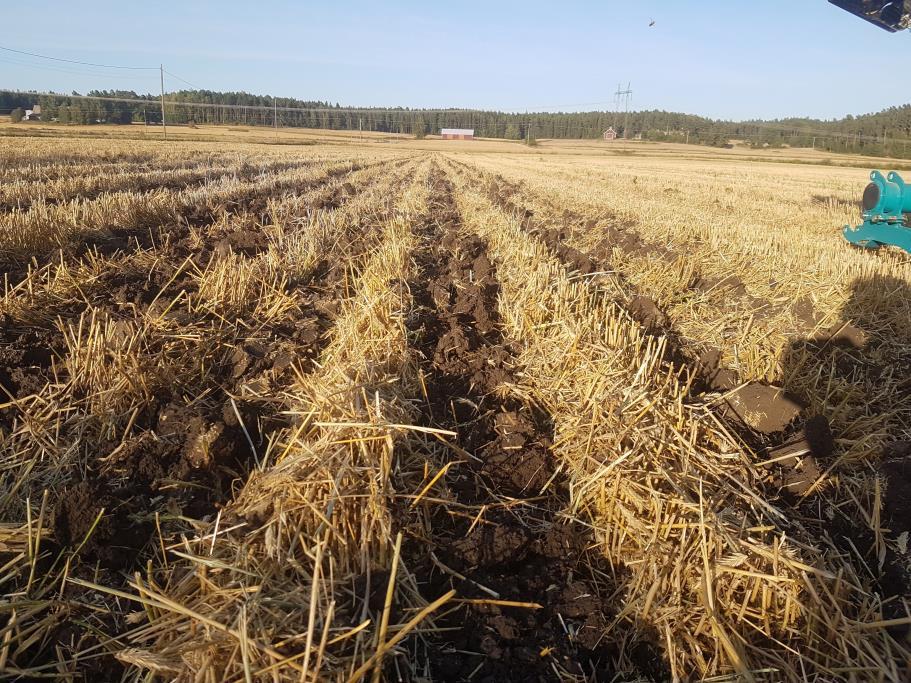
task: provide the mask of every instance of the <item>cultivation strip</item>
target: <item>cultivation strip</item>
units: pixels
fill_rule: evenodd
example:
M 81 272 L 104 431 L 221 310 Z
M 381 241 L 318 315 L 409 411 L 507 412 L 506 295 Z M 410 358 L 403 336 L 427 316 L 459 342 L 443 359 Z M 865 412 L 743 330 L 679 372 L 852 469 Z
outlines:
M 674 329 L 672 319 L 661 310 L 656 302 L 638 289 L 610 258 L 614 246 L 626 251 L 639 251 L 643 243 L 636 234 L 612 229 L 599 248 L 589 253 L 582 252 L 566 243 L 566 222 L 582 220 L 567 210 L 564 214 L 563 225 L 555 225 L 553 219 L 541 218 L 517 200 L 518 188 L 507 184 L 506 191 L 495 180 L 486 187 L 475 185 L 478 192 L 485 192 L 489 200 L 507 214 L 520 218 L 523 229 L 543 242 L 551 254 L 571 271 L 588 276 L 586 280 L 599 295 L 606 295 L 605 282 L 621 294 L 610 297 L 649 333 L 663 337 L 668 362 L 687 373 L 694 380 L 692 387 L 694 394 L 706 392 L 733 392 L 725 405 L 730 406 L 729 425 L 755 452 L 765 453 L 791 441 L 806 441 L 804 421 L 796 420 L 800 406 L 780 392 L 757 383 L 742 384 L 735 371 L 721 364 L 722 351 L 709 345 L 695 343 Z M 831 432 L 825 418 L 817 416 L 810 424 L 813 433 L 809 440 L 813 456 L 805 459 L 785 458 L 778 463 L 778 479 L 792 491 L 805 491 L 819 474 L 813 458 L 829 458 L 833 448 Z M 652 247 L 645 250 L 660 253 Z M 665 256 L 675 261 L 677 256 Z M 764 419 L 753 419 L 760 414 Z
M 60 168 L 64 170 L 69 167 L 118 168 L 125 166 L 140 166 L 158 163 L 162 160 L 173 158 L 172 163 L 195 163 L 195 160 L 181 161 L 181 152 L 174 154 L 169 152 L 163 153 L 156 151 L 127 152 L 113 151 L 97 144 L 90 152 L 68 152 L 59 150 L 59 142 L 51 145 L 56 150 L 51 153 L 41 154 L 31 150 L 16 159 L 9 153 L 4 160 L 4 168 L 11 171 L 41 167 Z M 212 153 L 207 151 L 194 153 L 217 157 L 223 154 L 218 152 Z
M 94 274 L 92 282 L 78 288 L 79 297 L 70 300 L 62 299 L 52 313 L 43 312 L 43 323 L 33 316 L 27 324 L 17 324 L 11 316 L 3 329 L 2 353 L 9 367 L 0 377 L 6 387 L 21 400 L 54 382 L 53 358 L 64 354 L 66 345 L 60 330 L 73 325 L 88 313 L 111 309 L 112 316 L 120 320 L 148 319 L 164 313 L 182 298 L 203 299 L 212 286 L 201 292 L 200 285 L 208 283 L 214 252 L 207 248 L 195 252 L 189 243 L 174 243 L 164 250 L 157 250 L 154 261 L 143 252 L 139 252 L 134 263 L 121 267 L 117 261 L 108 262 L 106 268 Z M 280 269 L 284 267 L 282 257 L 290 258 L 298 247 L 293 233 L 299 230 L 330 231 L 322 239 L 338 250 L 354 248 L 345 246 L 353 237 L 335 233 L 331 227 L 318 228 L 326 220 L 316 217 L 298 228 L 292 220 L 283 229 L 288 245 L 286 249 L 265 248 L 270 243 L 264 234 L 257 237 L 241 230 L 245 239 L 236 241 L 224 240 L 236 268 L 233 278 L 236 284 L 245 273 L 265 268 Z M 295 263 L 294 272 L 279 272 L 274 277 L 287 279 L 285 288 L 312 290 L 314 296 L 330 305 L 312 307 L 308 310 L 334 310 L 340 294 L 338 278 L 345 278 L 345 269 L 328 267 L 323 258 L 309 265 Z M 363 220 L 348 221 L 359 243 L 370 230 L 364 222 L 375 217 L 369 202 L 361 206 L 366 212 Z M 176 312 L 168 318 L 178 325 L 202 322 L 198 312 L 192 317 Z M 325 325 L 321 323 L 318 329 L 304 325 L 302 330 L 278 330 L 283 334 L 318 335 Z M 16 406 L 7 406 L 3 411 L 9 427 Z M 372 202 L 380 211 L 387 198 L 378 194 Z M 319 283 L 336 278 L 335 287 L 327 289 Z M 219 325 L 223 318 L 213 318 L 208 323 Z M 214 261 L 215 266 L 225 262 L 222 256 Z M 311 268 L 310 273 L 300 271 L 301 266 Z M 151 265 L 152 270 L 143 270 L 143 263 Z M 255 299 L 248 303 L 255 306 Z
M 220 232 L 206 235 L 197 245 L 186 232 L 148 246 L 149 251 L 139 250 L 128 258 L 77 260 L 73 263 L 49 264 L 44 271 L 30 271 L 28 283 L 22 283 L 7 294 L 0 311 L 6 321 L 2 333 L 2 347 L 8 358 L 9 371 L 22 380 L 14 383 L 8 375 L 6 386 L 40 387 L 46 380 L 42 374 L 50 368 L 51 358 L 63 350 L 58 324 L 76 319 L 89 309 L 112 301 L 127 311 L 146 308 L 152 302 L 166 303 L 182 292 L 194 292 L 196 288 L 194 273 L 202 273 L 214 256 L 231 251 L 245 258 L 261 253 L 271 244 L 268 236 L 261 228 L 251 229 L 236 225 L 238 217 L 225 214 L 217 223 Z M 371 180 L 379 177 L 380 169 L 371 169 L 368 179 L 354 187 L 354 194 L 345 193 L 343 199 L 349 201 L 372 187 Z M 287 224 L 292 227 L 295 220 L 292 215 Z M 32 358 L 40 359 L 40 363 L 28 362 Z
M 871 670 L 894 672 L 905 648 L 884 631 L 859 628 L 852 619 L 875 621 L 883 616 L 883 599 L 871 589 L 867 573 L 834 549 L 827 537 L 804 525 L 788 506 L 778 506 L 775 493 L 729 432 L 713 419 L 710 407 L 688 396 L 688 389 L 664 361 L 663 337 L 649 337 L 607 298 L 576 280 L 530 235 L 476 191 L 459 193 L 459 206 L 482 237 L 486 237 L 501 275 L 501 309 L 514 337 L 523 340 L 524 392 L 550 410 L 556 424 L 556 447 L 573 483 L 573 506 L 592 515 L 590 522 L 599 529 L 600 547 L 617 566 L 625 618 L 604 637 L 624 641 L 627 633 L 652 634 L 665 651 L 673 676 L 705 676 L 771 667 L 797 679 L 801 671 L 825 671 L 845 664 L 845 652 L 852 651 Z M 742 645 L 737 652 L 727 651 L 717 631 L 704 628 L 707 608 L 719 629 Z M 701 655 L 710 650 L 720 654 L 717 660 L 707 661 Z M 711 572 L 708 604 L 704 572 Z M 769 647 L 770 637 L 789 647 Z
M 565 234 L 570 243 L 594 253 L 618 248 L 633 280 L 647 283 L 658 291 L 659 298 L 673 308 L 674 314 L 685 319 L 686 335 L 698 340 L 711 337 L 715 346 L 730 346 L 733 331 L 743 338 L 739 342 L 739 365 L 748 369 L 750 379 L 771 379 L 776 373 L 775 363 L 784 341 L 770 321 L 780 321 L 787 327 L 815 337 L 823 337 L 834 330 L 822 329 L 825 302 L 814 303 L 807 294 L 811 278 L 799 283 L 793 296 L 786 296 L 780 288 L 787 282 L 780 274 L 787 271 L 771 268 L 765 256 L 752 259 L 748 267 L 742 260 L 701 252 L 702 244 L 686 229 L 658 242 L 642 239 L 643 230 L 639 228 L 633 240 L 614 214 L 598 202 L 586 210 L 590 216 L 593 211 L 598 220 L 589 219 L 565 208 L 568 197 L 554 195 L 541 189 L 535 193 L 528 193 L 507 181 L 505 187 L 510 194 L 515 188 L 554 221 L 563 224 Z M 566 185 L 592 186 L 589 177 L 581 182 L 578 173 L 561 173 Z M 680 191 L 673 185 L 662 188 L 665 193 L 677 198 Z M 763 292 L 759 297 L 752 292 L 756 285 Z M 628 212 L 623 222 L 635 221 Z M 671 240 L 677 247 L 666 246 L 665 240 Z M 523 181 L 536 186 L 531 176 Z M 738 243 L 736 239 L 727 239 L 724 244 Z M 751 287 L 743 280 L 750 274 Z M 533 169 L 522 170 L 523 175 Z
M 313 373 L 298 376 L 280 395 L 294 424 L 215 522 L 211 520 L 177 548 L 190 554 L 172 559 L 170 568 L 157 561 L 154 574 L 161 593 L 187 609 L 150 614 L 148 624 L 127 641 L 173 663 L 173 672 L 189 678 L 227 680 L 266 668 L 270 676 L 300 678 L 349 677 L 373 649 L 380 619 L 363 620 L 368 601 L 358 582 L 382 581 L 378 568 L 390 563 L 389 502 L 401 485 L 399 466 L 392 467 L 394 441 L 405 441 L 386 424 L 409 424 L 399 392 L 410 362 L 401 324 L 402 292 L 388 285 L 408 270 L 409 221 L 423 210 L 426 170 L 418 169 L 418 177 L 405 188 L 399 179 L 376 188 L 382 208 L 367 212 L 368 225 L 354 229 L 354 238 L 364 240 L 365 252 L 339 256 L 339 267 L 351 276 L 328 342 Z M 234 623 L 240 613 L 251 616 L 245 635 L 254 647 L 242 658 L 233 637 L 216 634 L 205 652 L 194 647 L 203 614 L 222 623 Z M 327 642 L 324 656 L 306 658 L 306 650 L 325 628 L 343 632 L 360 623 L 350 637 Z M 258 576 L 258 607 L 253 607 L 246 592 L 235 588 Z M 425 606 L 407 599 L 407 579 L 396 601 L 419 609 Z M 216 561 L 224 571 L 209 572 L 205 564 Z M 417 391 L 416 380 L 408 380 L 408 391 Z M 389 622 L 390 634 L 397 630 L 395 617 Z M 148 668 L 140 656 L 131 663 Z M 312 614 L 310 626 L 300 616 Z M 403 489 L 415 490 L 419 480 Z
M 438 170 L 431 181 L 433 198 L 429 220 L 416 229 L 418 244 L 414 257 L 418 269 L 409 286 L 416 308 L 409 317 L 409 340 L 420 355 L 425 394 L 420 424 L 456 432 L 458 448 L 442 466 L 446 489 L 455 508 L 430 504 L 423 521 L 400 520 L 409 536 L 407 564 L 431 597 L 452 583 L 461 598 L 478 601 L 437 622 L 437 627 L 457 626 L 432 639 L 430 659 L 434 679 L 461 680 L 471 675 L 526 680 L 549 678 L 555 670 L 571 676 L 604 675 L 611 655 L 599 642 L 610 612 L 602 599 L 610 593 L 609 567 L 592 555 L 590 534 L 582 526 L 562 520 L 559 513 L 569 503 L 565 481 L 550 450 L 552 427 L 547 413 L 508 392 L 518 373 L 513 348 L 504 337 L 497 311 L 498 280 L 483 240 L 463 229 L 450 181 Z M 514 601 L 519 607 L 498 606 L 497 600 Z
M 834 447 L 833 435 L 827 419 L 821 415 L 809 416 L 802 412 L 802 406 L 779 389 L 756 383 L 741 384 L 734 370 L 721 366 L 721 351 L 710 346 L 700 348 L 674 330 L 670 318 L 660 310 L 654 300 L 643 295 L 604 255 L 610 253 L 610 246 L 590 255 L 564 243 L 562 229 L 540 219 L 516 201 L 513 193 L 506 199 L 495 186 L 486 190 L 489 200 L 508 214 L 522 217 L 522 228 L 545 244 L 549 252 L 569 270 L 592 276 L 588 280 L 596 296 L 606 296 L 606 290 L 599 286 L 602 278 L 595 274 L 610 273 L 616 290 L 622 292 L 620 297 L 613 295 L 611 299 L 644 327 L 648 334 L 662 337 L 667 361 L 672 367 L 683 370 L 692 378 L 691 395 L 695 397 L 706 391 L 726 393 L 727 397 L 716 417 L 756 455 L 754 460 L 768 463 L 757 471 L 768 480 L 770 487 L 778 486 L 783 505 L 789 504 L 808 508 L 804 511 L 796 510 L 810 526 L 814 524 L 815 514 L 803 514 L 818 504 L 812 499 L 804 504 L 799 496 L 811 490 L 826 463 L 831 463 Z M 865 528 L 856 527 L 853 535 L 866 551 L 873 550 Z M 894 580 L 890 579 L 890 592 L 895 594 Z M 895 563 L 893 558 L 889 574 L 894 574 Z
M 321 151 L 317 153 L 309 152 L 290 155 L 286 152 L 272 153 L 260 150 L 217 152 L 207 150 L 181 150 L 176 154 L 157 154 L 142 162 L 128 163 L 113 162 L 109 163 L 97 163 L 92 160 L 75 163 L 49 163 L 31 162 L 22 166 L 4 167 L 0 172 L 0 181 L 13 183 L 18 182 L 43 183 L 65 180 L 76 176 L 91 177 L 115 177 L 129 173 L 140 173 L 199 170 L 209 167 L 227 166 L 247 162 L 255 166 L 280 163 L 295 163 L 300 161 L 327 162 L 344 158 L 343 154 Z
M 669 252 L 653 245 L 644 246 L 640 236 L 627 228 L 610 228 L 602 244 L 592 252 L 583 252 L 568 244 L 565 237 L 574 228 L 594 229 L 595 221 L 587 220 L 565 209 L 561 220 L 548 216 L 542 217 L 520 201 L 520 188 L 498 176 L 488 177 L 486 182 L 477 181 L 477 171 L 469 172 L 470 168 L 461 163 L 459 170 L 476 192 L 484 194 L 489 201 L 507 215 L 516 217 L 524 230 L 544 243 L 550 253 L 570 271 L 586 276 L 585 281 L 594 287 L 596 291 L 606 294 L 606 286 L 610 285 L 620 294 L 611 298 L 649 332 L 666 338 L 669 360 L 686 369 L 698 380 L 697 389 L 726 391 L 737 387 L 737 378 L 732 370 L 701 362 L 705 359 L 716 359 L 717 355 L 711 347 L 708 353 L 692 348 L 691 344 L 673 329 L 670 319 L 659 307 L 655 300 L 640 292 L 622 271 L 618 271 L 611 258 L 612 250 L 618 248 L 626 252 L 642 250 L 669 258 Z
M 291 378 L 314 369 L 313 361 L 326 345 L 339 303 L 347 294 L 348 261 L 361 259 L 371 247 L 374 233 L 366 222 L 380 219 L 390 211 L 387 195 L 373 189 L 375 210 L 344 224 L 344 233 L 338 234 L 332 221 L 319 230 L 311 223 L 314 247 L 323 251 L 313 254 L 311 278 L 297 277 L 287 292 L 270 294 L 233 311 L 239 322 L 227 324 L 227 315 L 205 315 L 211 303 L 189 318 L 179 309 L 156 320 L 158 308 L 142 306 L 129 316 L 129 308 L 96 308 L 82 338 L 98 339 L 107 353 L 120 346 L 117 335 L 132 334 L 137 343 L 126 346 L 155 360 L 156 369 L 187 366 L 180 358 L 194 358 L 171 387 L 158 387 L 151 401 L 141 401 L 124 429 L 126 414 L 118 418 L 114 439 L 90 434 L 92 419 L 87 411 L 101 397 L 89 391 L 70 417 L 60 412 L 63 433 L 88 428 L 78 439 L 91 439 L 105 456 L 88 465 L 89 476 L 78 482 L 53 508 L 53 547 L 79 547 L 79 562 L 72 565 L 71 574 L 119 587 L 118 572 L 132 570 L 142 548 L 158 534 L 169 535 L 182 526 L 168 511 L 179 507 L 181 516 L 212 519 L 218 505 L 227 501 L 259 457 L 267 453 L 271 438 L 288 425 L 279 396 Z M 220 280 L 217 268 L 199 274 L 199 293 L 191 300 L 225 299 L 216 289 L 228 290 L 269 264 L 272 257 L 264 253 L 252 258 L 226 256 L 234 282 Z M 79 633 L 72 643 L 53 640 L 61 636 L 55 631 L 51 640 L 75 652 L 94 642 L 89 632 Z M 14 451 L 24 446 L 24 425 L 13 425 L 6 445 Z M 96 661 L 94 675 L 109 676 L 121 666 L 108 657 Z M 123 617 L 114 611 L 102 630 L 124 631 Z M 389 187 L 393 192 L 414 173 L 406 169 L 404 176 L 392 176 Z M 96 382 L 94 389 L 123 380 L 115 371 L 107 382 Z M 161 292 L 166 302 L 178 285 L 172 282 Z M 267 309 L 284 304 L 285 313 L 270 317 Z M 20 661 L 29 657 L 27 650 L 13 650 Z M 99 352 L 86 349 L 85 363 Z M 121 364 L 113 357 L 102 362 Z M 125 405 L 122 412 L 129 413 L 133 405 Z M 203 292 L 203 282 L 214 284 Z
M 125 193 L 108 194 L 89 202 L 77 201 L 61 205 L 7 214 L 5 230 L 10 248 L 7 264 L 19 264 L 20 272 L 6 279 L 15 283 L 20 275 L 24 258 L 47 252 L 49 244 L 84 252 L 90 248 L 99 248 L 108 252 L 126 248 L 133 242 L 150 245 L 173 228 L 184 230 L 191 226 L 200 227 L 212 223 L 226 212 L 251 211 L 264 211 L 270 198 L 290 191 L 303 192 L 363 166 L 386 162 L 342 162 L 313 170 L 295 169 L 274 174 L 249 184 L 233 181 L 222 187 L 209 187 L 175 193 L 163 191 L 140 195 Z M 46 239 L 38 240 L 38 234 L 44 234 Z
M 614 213 L 603 213 L 594 218 L 583 215 L 566 206 L 565 201 L 558 206 L 553 199 L 530 194 L 518 184 L 508 180 L 501 175 L 484 171 L 487 197 L 506 211 L 518 215 L 529 228 L 542 235 L 562 252 L 562 258 L 583 273 L 600 262 L 609 262 L 615 250 L 627 259 L 633 259 L 632 268 L 644 261 L 664 263 L 661 267 L 677 283 L 672 292 L 677 306 L 683 306 L 688 299 L 699 299 L 714 292 L 724 292 L 724 308 L 739 308 L 747 315 L 767 317 L 778 312 L 778 304 L 748 293 L 743 281 L 733 273 L 721 278 L 713 278 L 703 273 L 699 265 L 668 246 L 644 238 L 630 219 L 622 220 Z M 809 301 L 803 299 L 796 308 L 799 317 L 807 324 L 814 324 L 818 317 Z M 593 236 L 601 238 L 589 251 L 580 251 L 572 245 L 580 235 L 590 244 Z M 723 311 L 712 311 L 703 305 L 699 311 L 710 316 L 721 318 L 727 314 Z M 461 162 L 460 167 L 470 172 L 477 179 L 477 169 Z M 710 347 L 708 351 L 715 354 L 720 350 Z M 679 274 L 670 275 L 670 270 L 679 270 Z M 631 284 L 631 277 L 625 277 L 626 284 Z M 529 205 L 529 200 L 533 200 L 534 208 Z
M 157 170 L 119 173 L 111 175 L 77 175 L 61 180 L 39 183 L 32 181 L 18 181 L 0 186 L 0 213 L 13 210 L 26 211 L 37 203 L 52 205 L 78 200 L 91 200 L 107 193 L 126 191 L 142 194 L 157 190 L 183 190 L 214 182 L 227 176 L 234 176 L 247 181 L 254 179 L 257 175 L 280 172 L 313 165 L 318 162 L 314 160 L 280 161 L 253 165 L 246 161 L 227 165 L 208 165 L 182 170 Z
M 7 183 L 44 183 L 62 180 L 76 176 L 111 177 L 129 173 L 177 171 L 197 169 L 209 166 L 228 165 L 239 158 L 238 153 L 218 153 L 220 154 L 192 155 L 188 158 L 172 159 L 161 158 L 149 163 L 126 163 L 98 164 L 90 162 L 80 163 L 39 163 L 33 162 L 20 166 L 4 167 L 0 172 L 0 181 Z
M 522 227 L 543 241 L 553 255 L 571 270 L 589 274 L 611 272 L 632 295 L 619 303 L 652 333 L 664 336 L 669 359 L 676 367 L 686 367 L 696 381 L 693 387 L 696 394 L 706 390 L 728 392 L 720 418 L 764 464 L 758 470 L 768 479 L 770 491 L 776 491 L 779 503 L 814 534 L 826 534 L 840 551 L 863 572 L 866 564 L 878 563 L 881 570 L 873 579 L 878 593 L 891 598 L 884 610 L 884 619 L 902 618 L 905 609 L 895 597 L 907 594 L 911 585 L 901 554 L 893 548 L 883 548 L 862 514 L 851 514 L 850 510 L 865 510 L 871 503 L 859 503 L 857 497 L 838 490 L 821 495 L 817 483 L 825 469 L 837 467 L 834 436 L 825 412 L 817 415 L 782 390 L 759 383 L 739 384 L 735 371 L 720 365 L 721 350 L 710 346 L 694 347 L 691 341 L 676 333 L 651 299 L 644 298 L 613 264 L 601 258 L 604 250 L 585 255 L 562 241 L 562 229 L 543 222 L 515 200 L 513 191 L 505 202 L 495 186 L 487 196 L 509 214 L 523 217 Z M 849 351 L 860 346 L 859 330 L 846 322 L 792 347 L 791 354 L 805 353 L 822 365 L 838 365 L 842 374 L 849 365 L 858 376 L 865 368 Z M 871 389 L 865 399 L 880 421 L 879 431 L 893 434 L 906 416 L 895 410 L 896 400 L 892 395 Z M 886 508 L 893 534 L 910 529 L 899 512 L 905 504 L 891 501 Z M 832 498 L 840 501 L 832 520 L 821 519 L 818 510 L 820 502 Z M 892 472 L 886 476 L 901 479 L 901 475 Z M 786 358 L 783 365 L 807 361 L 790 361 Z
M 76 252 L 37 269 L 31 269 L 13 286 L 14 278 L 7 276 L 8 291 L 0 304 L 0 314 L 9 315 L 9 321 L 32 326 L 46 324 L 58 318 L 71 319 L 97 298 L 99 292 L 125 292 L 132 288 L 147 298 L 155 286 L 163 286 L 170 281 L 175 269 L 182 265 L 184 269 L 203 268 L 216 252 L 233 251 L 248 257 L 267 249 L 269 238 L 262 226 L 271 224 L 272 212 L 281 223 L 294 224 L 302 214 L 326 202 L 320 184 L 306 193 L 282 198 L 274 204 L 270 197 L 264 208 L 257 199 L 257 205 L 266 215 L 255 216 L 245 213 L 243 204 L 234 206 L 242 212 L 238 214 L 225 212 L 210 223 L 191 228 L 187 221 L 180 221 L 172 228 L 134 237 L 134 241 L 120 240 L 114 245 L 123 247 L 126 256 L 103 256 L 113 249 L 109 241 L 104 250 L 92 249 L 84 253 Z M 356 170 L 328 181 L 333 188 L 333 205 L 337 208 L 366 192 L 386 173 L 397 175 L 402 164 L 395 162 L 388 168 L 384 165 Z M 190 284 L 185 278 L 171 284 L 170 289 L 178 291 Z
M 193 481 L 193 475 L 201 476 L 205 487 L 199 498 L 193 498 L 184 513 L 193 518 L 212 513 L 214 503 L 226 501 L 230 492 L 226 486 L 251 469 L 255 451 L 267 446 L 269 434 L 288 425 L 278 415 L 282 407 L 269 397 L 289 380 L 292 363 L 301 371 L 308 372 L 326 344 L 339 304 L 345 297 L 347 269 L 343 264 L 362 255 L 370 244 L 368 227 L 355 219 L 343 234 L 334 235 L 317 249 L 325 250 L 314 254 L 310 273 L 297 273 L 293 282 L 287 280 L 286 291 L 274 294 L 279 306 L 284 299 L 285 313 L 260 319 L 258 310 L 265 306 L 255 287 L 236 289 L 251 270 L 255 280 L 260 257 L 239 252 L 221 258 L 201 273 L 171 280 L 155 295 L 146 316 L 164 309 L 160 302 L 172 301 L 183 293 L 188 302 L 186 310 L 177 310 L 168 318 L 177 325 L 152 334 L 175 340 L 196 333 L 210 338 L 198 347 L 187 348 L 187 353 L 206 354 L 193 363 L 201 369 L 208 364 L 222 374 L 208 377 L 205 385 L 189 387 L 179 379 L 175 388 L 185 394 L 206 396 L 191 409 L 157 400 L 153 408 L 159 415 L 149 415 L 149 424 L 136 426 L 176 437 L 176 443 L 168 444 L 172 458 L 161 452 L 143 453 L 138 457 L 153 460 L 163 469 L 147 482 L 149 486 L 163 477 Z M 64 510 L 79 509 L 82 524 L 93 518 L 106 499 L 97 491 L 112 489 L 103 483 L 91 482 L 81 486 L 92 491 L 85 501 L 78 486 L 70 504 Z M 118 299 L 148 301 L 150 293 L 142 280 L 119 283 Z M 131 528 L 129 505 L 121 505 L 104 520 L 115 527 Z M 115 477 L 136 471 L 136 463 L 121 452 Z M 92 549 L 109 544 L 105 534 L 97 534 L 84 552 L 90 558 Z M 77 532 L 63 530 L 71 545 L 84 529 L 77 526 Z M 140 497 L 133 500 L 138 510 L 148 510 L 148 504 Z M 130 547 L 135 550 L 146 542 L 139 534 Z M 284 273 L 276 271 L 273 286 L 280 287 Z M 219 479 L 217 469 L 224 469 L 230 478 L 226 481 Z M 203 470 L 196 472 L 198 458 L 205 458 Z M 234 349 L 225 362 L 225 349 Z M 239 397 L 229 407 L 229 396 Z M 204 493 L 214 489 L 214 498 Z M 239 322 L 226 325 L 227 319 Z

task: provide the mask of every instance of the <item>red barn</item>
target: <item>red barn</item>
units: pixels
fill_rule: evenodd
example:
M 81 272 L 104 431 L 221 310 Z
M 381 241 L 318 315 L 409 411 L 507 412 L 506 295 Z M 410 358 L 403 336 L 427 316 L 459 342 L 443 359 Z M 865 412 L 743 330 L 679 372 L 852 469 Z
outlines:
M 603 136 L 603 140 L 610 141 L 617 139 L 618 135 L 613 127 L 609 127 L 608 129 L 604 131 Z
M 441 131 L 441 137 L 445 140 L 474 140 L 474 129 L 465 129 L 443 128 Z

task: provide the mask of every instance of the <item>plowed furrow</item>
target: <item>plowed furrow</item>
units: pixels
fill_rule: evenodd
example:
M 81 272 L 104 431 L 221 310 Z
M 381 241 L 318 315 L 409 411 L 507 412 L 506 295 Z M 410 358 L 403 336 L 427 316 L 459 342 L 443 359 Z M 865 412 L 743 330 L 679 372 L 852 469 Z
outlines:
M 332 167 L 324 173 L 303 181 L 293 178 L 270 180 L 215 189 L 196 197 L 191 194 L 182 199 L 178 196 L 167 206 L 160 202 L 161 208 L 149 212 L 139 209 L 114 228 L 103 225 L 93 226 L 90 221 L 81 226 L 60 245 L 33 259 L 32 263 L 76 263 L 88 254 L 106 256 L 138 249 L 152 249 L 169 253 L 197 251 L 203 257 L 207 257 L 219 241 L 226 239 L 234 249 L 255 253 L 264 247 L 264 239 L 256 232 L 273 221 L 269 211 L 271 202 L 290 195 L 305 196 L 313 192 L 314 209 L 321 204 L 317 191 L 324 186 L 329 186 L 361 169 L 389 167 L 391 171 L 400 167 L 403 161 L 374 164 L 351 163 Z M 15 290 L 17 285 L 26 279 L 30 266 L 24 258 L 10 256 L 6 273 L 0 268 L 6 288 Z M 341 205 L 347 196 L 355 196 L 360 189 L 349 184 L 349 189 L 336 204 Z M 227 229 L 226 221 L 247 223 L 243 230 Z M 211 243 L 204 243 L 202 250 L 196 246 L 203 237 L 214 237 Z
M 7 212 L 12 210 L 27 211 L 34 205 L 41 203 L 50 206 L 74 200 L 92 200 L 109 193 L 127 191 L 141 194 L 159 190 L 175 191 L 191 189 L 232 176 L 248 181 L 254 180 L 257 175 L 282 172 L 312 165 L 317 162 L 311 160 L 270 162 L 254 166 L 246 163 L 234 166 L 210 165 L 194 169 L 122 173 L 111 176 L 81 176 L 71 181 L 38 183 L 32 182 L 22 182 L 5 185 L 0 192 L 0 212 Z
M 497 310 L 498 287 L 495 269 L 486 254 L 486 243 L 462 230 L 448 179 L 438 172 L 433 179 L 434 202 L 430 221 L 420 229 L 421 246 L 415 257 L 420 275 L 409 285 L 417 308 L 409 323 L 410 338 L 422 357 L 427 397 L 423 418 L 425 425 L 457 432 L 462 459 L 447 463 L 446 487 L 454 507 L 429 506 L 426 523 L 407 525 L 413 536 L 409 566 L 429 582 L 428 595 L 436 594 L 451 582 L 465 599 L 518 601 L 527 605 L 513 608 L 490 603 L 467 606 L 443 621 L 457 628 L 434 639 L 431 661 L 435 680 L 461 680 L 471 675 L 499 680 L 552 680 L 556 670 L 572 675 L 586 675 L 606 665 L 610 655 L 598 643 L 610 611 L 602 599 L 609 594 L 609 569 L 588 551 L 589 535 L 579 526 L 560 517 L 569 497 L 558 465 L 550 451 L 552 427 L 545 411 L 509 393 L 518 372 L 511 344 L 503 338 Z
M 258 272 L 295 264 L 289 254 L 272 266 L 272 256 L 232 254 L 220 257 L 222 264 L 196 274 L 198 289 L 169 306 L 174 282 L 152 293 L 155 305 L 96 306 L 56 333 L 62 358 L 56 358 L 39 331 L 34 350 L 21 350 L 19 362 L 31 363 L 26 374 L 5 371 L 0 380 L 15 402 L 0 414 L 0 444 L 9 475 L 31 467 L 27 454 L 35 449 L 33 430 L 40 427 L 39 440 L 53 432 L 57 448 L 85 450 L 81 457 L 61 458 L 61 466 L 33 471 L 27 485 L 34 497 L 44 485 L 54 489 L 48 562 L 59 553 L 73 563 L 69 576 L 115 587 L 124 585 L 123 576 L 137 570 L 158 544 L 186 528 L 187 518 L 211 522 L 260 461 L 267 459 L 275 440 L 288 426 L 283 396 L 288 386 L 317 368 L 314 362 L 327 346 L 336 316 L 349 291 L 352 263 L 362 263 L 379 238 L 378 227 L 394 210 L 391 200 L 415 174 L 412 167 L 389 179 L 386 193 L 375 192 L 360 214 L 336 225 L 328 214 L 308 226 L 313 252 L 308 273 L 276 272 L 273 281 Z M 15 655 L 19 661 L 43 658 L 57 646 L 74 653 L 95 642 L 90 630 L 79 627 L 68 633 L 55 630 L 50 643 L 33 644 Z M 220 280 L 222 271 L 241 282 L 260 276 L 268 287 L 260 288 L 257 280 L 235 304 L 229 299 L 234 282 Z M 121 675 L 121 665 L 107 656 L 84 670 L 102 678 Z M 115 633 L 128 629 L 121 613 L 100 616 L 99 629 Z M 114 400 L 106 403 L 103 393 L 110 383 Z M 78 598 L 69 608 L 82 616 Z M 80 343 L 68 343 L 77 334 Z

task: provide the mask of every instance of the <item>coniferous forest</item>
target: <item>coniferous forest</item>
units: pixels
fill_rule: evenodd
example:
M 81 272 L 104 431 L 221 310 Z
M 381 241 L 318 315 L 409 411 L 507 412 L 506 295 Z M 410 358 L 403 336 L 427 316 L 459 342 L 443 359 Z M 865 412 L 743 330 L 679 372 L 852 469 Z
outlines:
M 243 92 L 219 92 L 204 90 L 184 90 L 165 94 L 167 123 L 179 124 L 222 124 L 271 127 L 277 120 L 278 126 L 346 130 L 359 130 L 421 135 L 437 133 L 444 127 L 473 128 L 477 137 L 516 139 L 589 139 L 599 137 L 611 125 L 621 137 L 722 146 L 738 141 L 757 147 L 812 147 L 832 151 L 911 158 L 911 105 L 895 106 L 879 112 L 829 120 L 793 118 L 768 121 L 754 120 L 737 122 L 711 119 L 696 115 L 656 110 L 621 113 L 601 111 L 579 112 L 514 113 L 465 109 L 432 110 L 404 108 L 350 108 L 331 103 L 251 94 Z M 65 124 L 113 123 L 117 124 L 144 123 L 157 126 L 161 121 L 161 110 L 154 94 L 138 94 L 132 91 L 89 91 L 86 96 L 107 99 L 86 99 L 73 95 L 33 95 L 0 91 L 0 115 L 41 105 L 41 119 Z

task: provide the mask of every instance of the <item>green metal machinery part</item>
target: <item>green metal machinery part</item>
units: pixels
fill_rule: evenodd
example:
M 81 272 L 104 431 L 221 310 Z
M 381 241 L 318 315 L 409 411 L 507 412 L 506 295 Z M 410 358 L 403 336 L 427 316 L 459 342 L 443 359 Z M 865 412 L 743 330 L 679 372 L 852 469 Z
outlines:
M 855 228 L 846 225 L 843 236 L 851 243 L 866 248 L 875 249 L 885 245 L 897 246 L 911 253 L 911 226 L 908 222 L 908 218 L 911 214 L 911 189 L 896 171 L 891 172 L 886 176 L 874 170 L 871 174 L 871 182 L 864 190 L 862 203 L 863 209 L 863 223 Z

